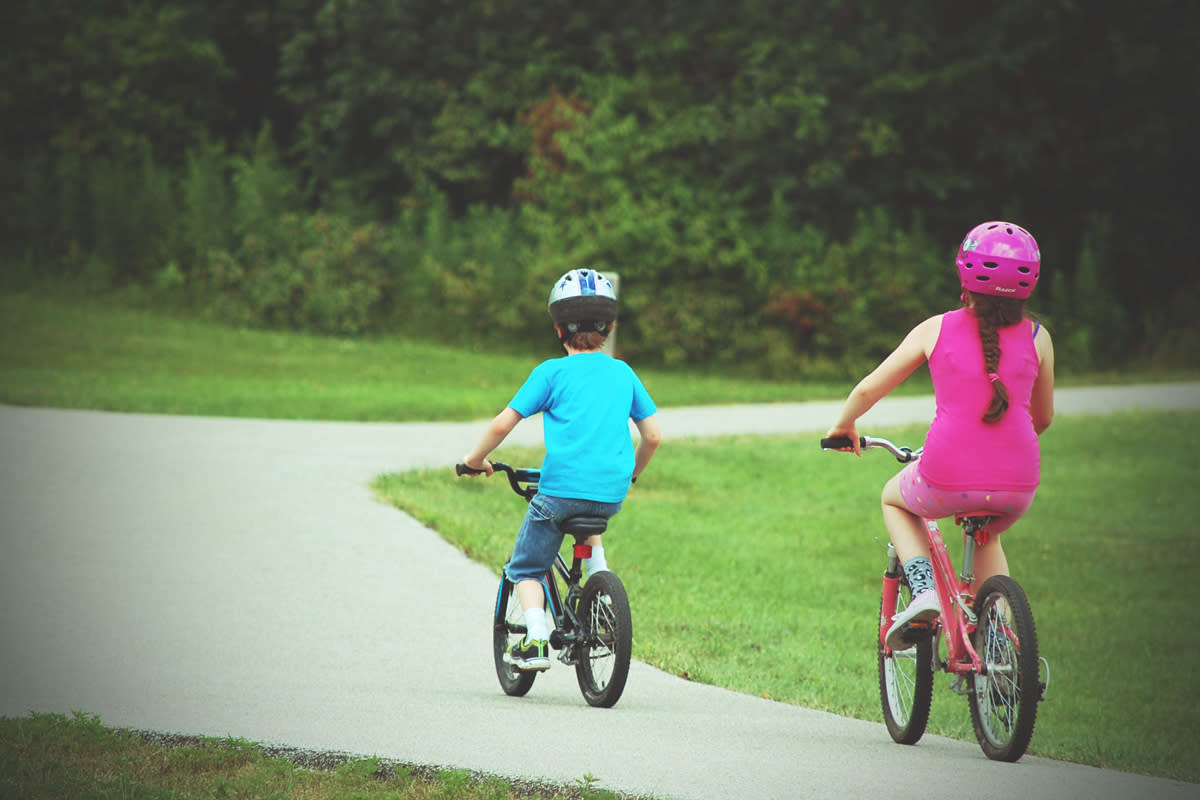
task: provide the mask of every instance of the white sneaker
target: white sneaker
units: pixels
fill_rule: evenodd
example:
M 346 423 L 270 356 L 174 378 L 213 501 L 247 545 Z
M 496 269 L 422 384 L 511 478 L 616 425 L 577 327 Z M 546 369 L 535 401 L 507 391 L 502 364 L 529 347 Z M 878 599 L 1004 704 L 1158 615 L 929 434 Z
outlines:
M 894 651 L 905 650 L 912 644 L 905 641 L 903 635 L 908 625 L 914 622 L 931 622 L 939 617 L 941 612 L 940 605 L 936 590 L 930 589 L 922 592 L 915 596 L 910 604 L 901 612 L 893 616 L 893 623 L 887 632 L 885 642 L 888 648 Z

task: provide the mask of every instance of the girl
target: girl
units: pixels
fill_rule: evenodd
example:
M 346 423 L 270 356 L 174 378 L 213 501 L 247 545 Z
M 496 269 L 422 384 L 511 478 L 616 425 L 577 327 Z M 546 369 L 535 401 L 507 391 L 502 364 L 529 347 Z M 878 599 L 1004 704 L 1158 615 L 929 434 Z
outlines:
M 962 511 L 987 510 L 999 516 L 988 528 L 992 535 L 976 554 L 976 581 L 980 584 L 993 574 L 1008 574 L 1008 566 L 998 535 L 1013 525 L 1029 508 L 1040 480 L 1039 435 L 1050 425 L 1053 415 L 1053 345 L 1048 331 L 1025 314 L 1025 304 L 1040 276 L 1040 254 L 1036 241 L 1026 230 L 1010 222 L 992 221 L 975 226 L 961 242 L 956 262 L 961 282 L 963 307 L 925 320 L 914 328 L 898 347 L 852 390 L 828 436 L 849 436 L 856 454 L 862 455 L 856 421 L 927 360 L 935 392 L 936 413 L 926 438 L 922 457 L 892 478 L 882 490 L 883 519 L 890 538 L 902 562 L 913 597 L 907 608 L 895 616 L 887 635 L 887 646 L 903 650 L 902 630 L 913 620 L 931 620 L 940 615 L 923 519 L 941 519 Z

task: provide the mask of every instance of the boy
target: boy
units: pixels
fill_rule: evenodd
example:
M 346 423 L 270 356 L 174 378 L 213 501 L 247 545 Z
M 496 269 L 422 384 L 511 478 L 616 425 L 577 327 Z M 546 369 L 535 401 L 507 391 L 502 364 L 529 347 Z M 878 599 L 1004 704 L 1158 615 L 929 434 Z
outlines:
M 505 655 L 505 661 L 522 670 L 546 670 L 550 665 L 548 650 L 549 631 L 541 582 L 559 550 L 563 536 L 557 524 L 564 518 L 581 514 L 611 517 L 619 511 L 630 485 L 648 464 L 661 440 L 655 405 L 638 377 L 628 365 L 600 351 L 616 323 L 617 301 L 611 281 L 592 269 L 572 269 L 562 276 L 550 291 L 548 309 L 566 356 L 547 360 L 534 369 L 507 407 L 493 419 L 478 443 L 462 460 L 465 465 L 492 476 L 493 468 L 487 457 L 523 418 L 542 411 L 545 448 L 538 493 L 532 498 L 505 570 L 506 579 L 514 582 L 527 624 L 527 636 Z M 600 535 L 588 539 L 593 555 L 584 562 L 588 576 L 607 568 Z M 633 420 L 641 438 L 635 452 L 629 432 L 629 419 Z

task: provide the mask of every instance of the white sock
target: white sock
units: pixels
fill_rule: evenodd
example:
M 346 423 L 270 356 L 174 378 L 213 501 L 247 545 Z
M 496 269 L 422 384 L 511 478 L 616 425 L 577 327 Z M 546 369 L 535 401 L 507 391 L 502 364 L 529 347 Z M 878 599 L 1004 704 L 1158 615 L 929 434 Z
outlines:
M 550 635 L 545 608 L 533 608 L 524 610 L 524 614 L 527 630 L 526 638 L 529 640 L 548 640 Z
M 592 555 L 588 558 L 584 559 L 584 568 L 587 575 L 590 576 L 598 572 L 607 571 L 608 569 L 605 557 L 603 546 L 593 546 L 591 551 Z

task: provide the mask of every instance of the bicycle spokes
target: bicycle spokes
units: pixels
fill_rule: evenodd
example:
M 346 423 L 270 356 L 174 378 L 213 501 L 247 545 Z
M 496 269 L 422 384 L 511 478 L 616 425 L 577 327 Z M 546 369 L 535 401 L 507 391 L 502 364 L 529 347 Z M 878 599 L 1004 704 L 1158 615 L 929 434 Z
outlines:
M 1023 755 L 1031 739 L 1042 692 L 1039 677 L 1040 659 L 1037 654 L 1036 631 L 1027 598 L 1018 584 L 1009 577 L 997 575 L 987 580 L 977 596 L 976 607 L 978 626 L 975 633 L 975 643 L 981 662 L 980 673 L 971 675 L 973 692 L 971 711 L 976 734 L 985 753 L 994 760 L 1015 761 Z
M 584 643 L 587 657 L 592 663 L 592 674 L 596 683 L 601 686 L 606 685 L 611 674 L 616 625 L 616 621 L 613 614 L 611 597 L 606 594 L 596 596 L 585 611 L 586 617 L 585 629 L 587 633 L 587 639 Z
M 1021 689 L 1017 677 L 1020 654 L 1019 641 L 1009 625 L 1006 617 L 996 605 L 990 612 L 994 618 L 985 628 L 984 656 L 987 672 L 988 693 L 985 701 L 991 713 L 998 716 L 1006 727 L 1011 726 L 1015 715 L 1014 710 L 1019 702 Z
M 904 579 L 889 581 L 885 578 L 884 595 L 881 601 L 881 629 L 877 634 L 879 677 L 883 714 L 889 733 L 897 743 L 914 744 L 923 736 L 930 710 L 933 675 L 933 636 L 927 633 L 905 650 L 892 651 L 881 644 L 882 631 L 891 618 L 885 613 L 889 609 L 902 610 L 912 597 Z
M 590 577 L 584 587 L 579 602 L 578 611 L 582 630 L 578 644 L 576 669 L 580 687 L 590 705 L 609 707 L 615 703 L 623 690 L 629 669 L 632 640 L 632 625 L 627 594 L 619 579 L 611 573 L 601 572 Z

